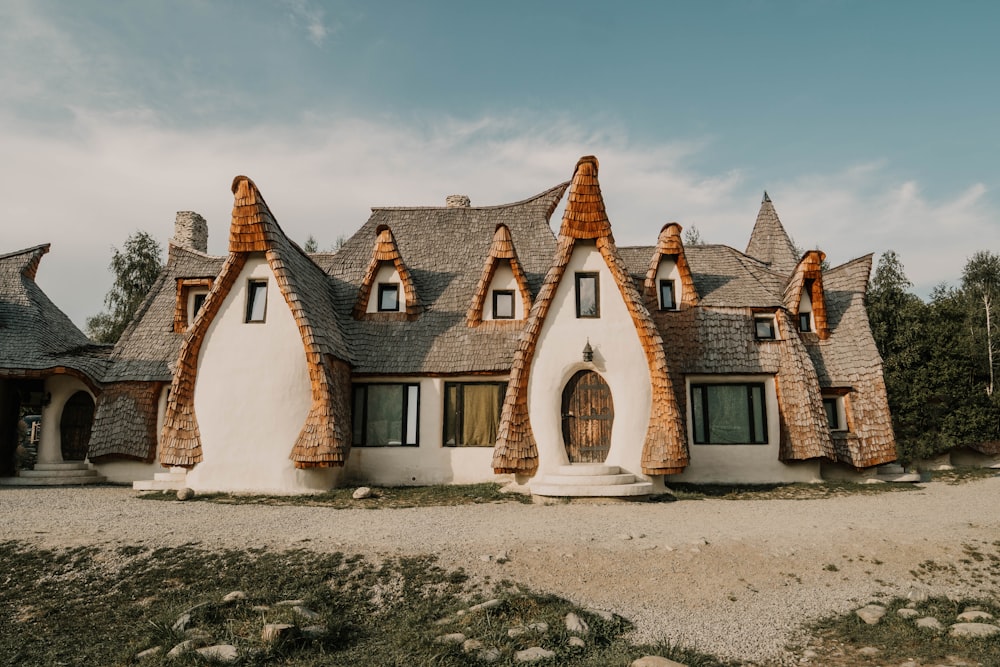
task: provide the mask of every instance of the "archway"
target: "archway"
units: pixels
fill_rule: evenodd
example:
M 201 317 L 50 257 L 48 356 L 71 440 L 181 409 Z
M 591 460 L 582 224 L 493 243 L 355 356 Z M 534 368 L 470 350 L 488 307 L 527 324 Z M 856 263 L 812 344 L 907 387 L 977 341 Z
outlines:
M 86 391 L 77 391 L 70 398 L 64 406 L 60 423 L 60 433 L 62 457 L 64 461 L 82 461 L 86 458 L 94 415 L 94 401 Z
M 572 376 L 565 386 L 562 396 L 562 427 L 564 442 L 570 463 L 603 463 L 607 457 L 611 443 L 611 435 L 614 416 L 613 402 L 609 385 L 598 373 L 588 370 L 581 370 Z

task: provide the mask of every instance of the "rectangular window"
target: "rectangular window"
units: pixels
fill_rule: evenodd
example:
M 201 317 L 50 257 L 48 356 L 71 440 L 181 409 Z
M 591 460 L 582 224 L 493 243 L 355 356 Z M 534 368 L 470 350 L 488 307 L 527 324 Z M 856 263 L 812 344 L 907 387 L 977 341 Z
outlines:
M 445 382 L 444 428 L 444 445 L 466 447 L 491 447 L 495 444 L 502 406 L 506 389 L 506 383 L 459 383 Z
M 765 389 L 763 383 L 746 383 L 742 384 L 693 384 L 691 388 L 694 440 L 696 444 L 767 444 L 767 426 L 765 402 Z
M 514 319 L 515 303 L 513 290 L 493 290 L 493 319 Z
M 775 319 L 773 316 L 759 316 L 754 318 L 755 337 L 759 340 L 775 340 L 777 337 Z
M 661 279 L 659 283 L 660 309 L 663 310 L 675 310 L 676 308 L 674 284 L 674 280 Z
M 207 297 L 207 293 L 196 293 L 193 297 L 193 305 L 191 317 L 192 323 L 195 318 L 203 305 Z
M 812 332 L 812 316 L 811 312 L 799 313 L 799 330 L 802 332 Z
M 399 312 L 399 284 L 387 284 L 383 283 L 378 285 L 378 312 Z
M 248 292 L 246 308 L 246 322 L 264 322 L 266 312 L 267 284 L 267 280 L 250 280 L 248 283 Z
M 828 425 L 831 431 L 848 431 L 848 427 L 844 394 L 839 394 L 835 395 L 824 395 L 822 399 Z
M 418 446 L 419 384 L 360 384 L 353 387 L 353 438 L 355 446 Z
M 596 318 L 600 317 L 599 291 L 599 281 L 597 273 L 575 273 L 576 287 L 576 312 L 577 318 Z

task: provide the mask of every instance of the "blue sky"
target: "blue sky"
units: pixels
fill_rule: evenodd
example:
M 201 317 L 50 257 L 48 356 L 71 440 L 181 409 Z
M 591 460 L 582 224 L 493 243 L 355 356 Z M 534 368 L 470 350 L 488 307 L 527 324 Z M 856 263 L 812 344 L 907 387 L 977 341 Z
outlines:
M 941 281 L 956 283 L 966 259 L 980 248 L 1000 252 L 1000 92 L 995 71 L 1000 58 L 1000 3 L 830 0 L 717 2 L 379 2 L 299 0 L 130 2 L 0 0 L 0 193 L 8 215 L 0 230 L 0 253 L 51 241 L 38 281 L 77 324 L 101 309 L 111 248 L 140 228 L 167 242 L 176 210 L 197 210 L 210 221 L 210 251 L 224 253 L 233 176 L 246 173 L 258 184 L 286 232 L 301 242 L 311 233 L 324 248 L 363 224 L 372 205 L 439 205 L 449 193 L 469 194 L 475 206 L 519 200 L 569 178 L 580 155 L 597 154 L 609 213 L 619 245 L 652 244 L 665 221 L 697 226 L 704 240 L 744 248 L 765 188 L 790 234 L 804 248 L 820 246 L 835 265 L 863 254 L 896 249 L 921 295 Z

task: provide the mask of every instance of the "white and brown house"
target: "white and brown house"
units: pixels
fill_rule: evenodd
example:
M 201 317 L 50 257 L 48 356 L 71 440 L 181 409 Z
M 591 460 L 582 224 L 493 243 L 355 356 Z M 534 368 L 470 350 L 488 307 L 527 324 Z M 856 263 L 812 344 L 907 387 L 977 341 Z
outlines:
M 825 270 L 820 250 L 797 255 L 766 194 L 745 252 L 718 245 L 684 246 L 678 224 L 664 225 L 651 246 L 617 248 L 599 185 L 597 158 L 580 159 L 571 180 L 517 203 L 474 208 L 465 197 L 450 197 L 445 207 L 381 208 L 335 253 L 306 253 L 285 235 L 254 182 L 236 177 L 228 256 L 206 255 L 206 224 L 197 214 L 180 214 L 167 265 L 135 320 L 112 352 L 102 383 L 89 455 L 102 472 L 117 482 L 156 477 L 158 484 L 199 490 L 293 493 L 323 490 L 342 483 L 432 484 L 511 480 L 541 495 L 644 495 L 677 481 L 756 483 L 817 480 L 836 471 L 863 471 L 894 461 L 896 452 L 879 357 L 863 305 L 871 255 Z M 557 234 L 549 220 L 564 196 L 568 198 Z

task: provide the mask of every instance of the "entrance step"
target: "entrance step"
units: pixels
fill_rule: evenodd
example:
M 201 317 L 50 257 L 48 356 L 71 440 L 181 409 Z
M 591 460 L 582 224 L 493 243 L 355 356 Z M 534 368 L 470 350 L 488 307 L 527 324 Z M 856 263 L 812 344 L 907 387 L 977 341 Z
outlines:
M 903 466 L 893 463 L 881 465 L 877 467 L 876 479 L 885 482 L 906 483 L 921 482 L 921 475 L 918 473 L 907 473 Z
M 653 483 L 637 481 L 634 474 L 622 471 L 620 467 L 602 464 L 572 464 L 558 467 L 555 473 L 546 475 L 540 479 L 529 484 L 530 492 L 535 496 L 570 498 L 574 497 L 589 498 L 633 498 L 647 496 L 653 492 Z
M 0 485 L 9 486 L 60 486 L 94 484 L 105 482 L 106 478 L 93 469 L 85 462 L 63 462 L 61 463 L 44 463 L 36 464 L 33 470 L 22 470 L 17 477 L 0 478 Z
M 133 482 L 133 489 L 141 491 L 163 491 L 178 490 L 185 487 L 186 473 L 182 468 L 181 471 L 175 471 L 155 473 L 153 480 L 138 480 Z

